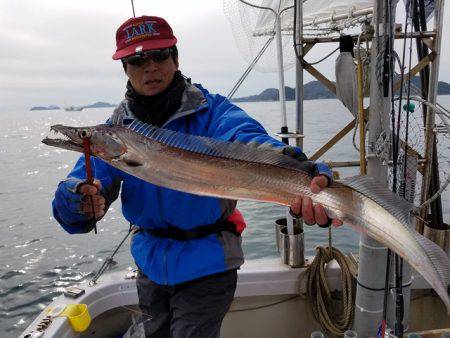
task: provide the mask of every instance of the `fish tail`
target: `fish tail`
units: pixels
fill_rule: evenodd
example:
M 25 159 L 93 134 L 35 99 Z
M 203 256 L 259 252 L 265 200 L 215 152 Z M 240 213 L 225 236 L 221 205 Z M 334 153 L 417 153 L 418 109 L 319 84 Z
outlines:
M 436 291 L 445 303 L 448 312 L 450 313 L 450 301 L 448 293 L 448 286 L 450 282 L 450 259 L 446 253 L 435 243 L 419 234 L 411 227 L 411 216 L 412 204 L 401 198 L 397 195 L 387 190 L 374 179 L 368 176 L 357 176 L 343 179 L 339 182 L 356 190 L 378 204 L 399 221 L 405 231 L 407 231 L 421 248 L 429 264 L 438 278 L 441 284 L 438 290 Z

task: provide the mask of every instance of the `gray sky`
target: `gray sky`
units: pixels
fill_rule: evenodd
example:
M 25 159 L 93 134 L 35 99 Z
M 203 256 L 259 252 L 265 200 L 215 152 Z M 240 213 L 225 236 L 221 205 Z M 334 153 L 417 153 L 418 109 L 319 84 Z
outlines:
M 132 15 L 130 0 L 71 0 L 0 0 L 0 91 L 1 109 L 27 109 L 32 106 L 55 104 L 63 106 L 88 104 L 96 101 L 119 102 L 123 97 L 126 79 L 119 61 L 112 61 L 111 56 L 115 50 L 115 32 L 118 26 Z M 181 70 L 195 82 L 201 83 L 212 92 L 227 94 L 247 66 L 238 50 L 228 22 L 223 12 L 222 0 L 176 0 L 154 1 L 135 0 L 136 15 L 161 15 L 170 23 L 179 41 Z M 253 73 L 235 96 L 255 94 L 266 88 L 278 86 L 277 74 Z M 450 61 L 448 48 L 450 40 L 445 28 L 441 64 L 441 80 L 450 81 Z M 308 60 L 315 60 L 324 55 L 326 48 L 314 48 Z M 326 62 L 320 68 L 324 73 L 332 74 L 332 62 Z M 293 70 L 286 72 L 286 85 L 294 85 Z M 450 6 L 447 1 L 444 24 L 449 28 Z M 305 82 L 312 80 L 311 76 L 305 76 Z

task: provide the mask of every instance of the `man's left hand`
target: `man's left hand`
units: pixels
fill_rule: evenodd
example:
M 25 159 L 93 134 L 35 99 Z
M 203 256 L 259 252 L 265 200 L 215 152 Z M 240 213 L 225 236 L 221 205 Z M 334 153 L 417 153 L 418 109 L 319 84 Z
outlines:
M 291 203 L 291 209 L 292 213 L 299 216 L 303 219 L 306 224 L 311 225 L 316 223 L 320 226 L 326 226 L 330 224 L 329 222 L 330 221 L 324 210 L 323 206 L 319 204 L 313 205 L 311 198 L 307 197 L 297 196 Z M 317 194 L 323 189 L 328 186 L 329 180 L 326 175 L 320 175 L 313 178 L 311 182 L 310 188 L 312 193 Z M 338 219 L 331 219 L 331 225 L 336 227 L 340 226 L 344 223 Z

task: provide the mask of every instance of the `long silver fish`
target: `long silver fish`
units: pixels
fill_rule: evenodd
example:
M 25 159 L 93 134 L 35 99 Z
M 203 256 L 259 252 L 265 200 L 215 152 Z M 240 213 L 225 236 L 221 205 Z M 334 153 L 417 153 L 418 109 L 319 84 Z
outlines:
M 321 203 L 329 217 L 338 218 L 358 231 L 367 234 L 388 247 L 415 268 L 434 289 L 446 305 L 450 315 L 450 303 L 448 289 L 450 278 L 450 260 L 446 253 L 436 244 L 415 232 L 410 226 L 411 205 L 369 177 L 359 176 L 334 182 L 318 194 L 313 194 L 309 188 L 312 177 L 308 172 L 310 162 L 303 163 L 269 150 L 259 149 L 239 143 L 222 142 L 208 138 L 183 134 L 130 120 L 119 126 L 101 125 L 90 127 L 71 127 L 60 125 L 51 126 L 52 130 L 65 135 L 67 139 L 44 139 L 42 143 L 61 148 L 83 152 L 82 139 L 89 136 L 92 154 L 121 170 L 156 185 L 194 194 L 232 199 L 263 201 L 288 206 L 294 198 L 299 195 L 311 197 L 314 203 Z

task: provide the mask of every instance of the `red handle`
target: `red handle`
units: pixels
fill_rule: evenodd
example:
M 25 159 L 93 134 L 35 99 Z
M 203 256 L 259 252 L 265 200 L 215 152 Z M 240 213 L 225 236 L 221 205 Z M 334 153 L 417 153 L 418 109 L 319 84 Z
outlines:
M 86 138 L 83 138 L 83 145 L 85 158 L 86 178 L 86 183 L 90 185 L 93 185 L 94 181 L 93 179 L 91 166 L 90 155 L 90 142 L 88 137 L 84 137 Z M 93 203 L 92 196 L 90 196 L 90 202 L 92 206 L 93 219 L 92 220 L 94 223 L 94 233 L 97 234 L 97 229 L 95 217 L 95 212 Z
M 86 176 L 86 180 L 87 184 L 92 185 L 94 181 L 93 179 L 91 166 L 90 155 L 90 143 L 89 138 L 85 137 L 87 138 L 83 138 L 83 145 L 85 158 Z

